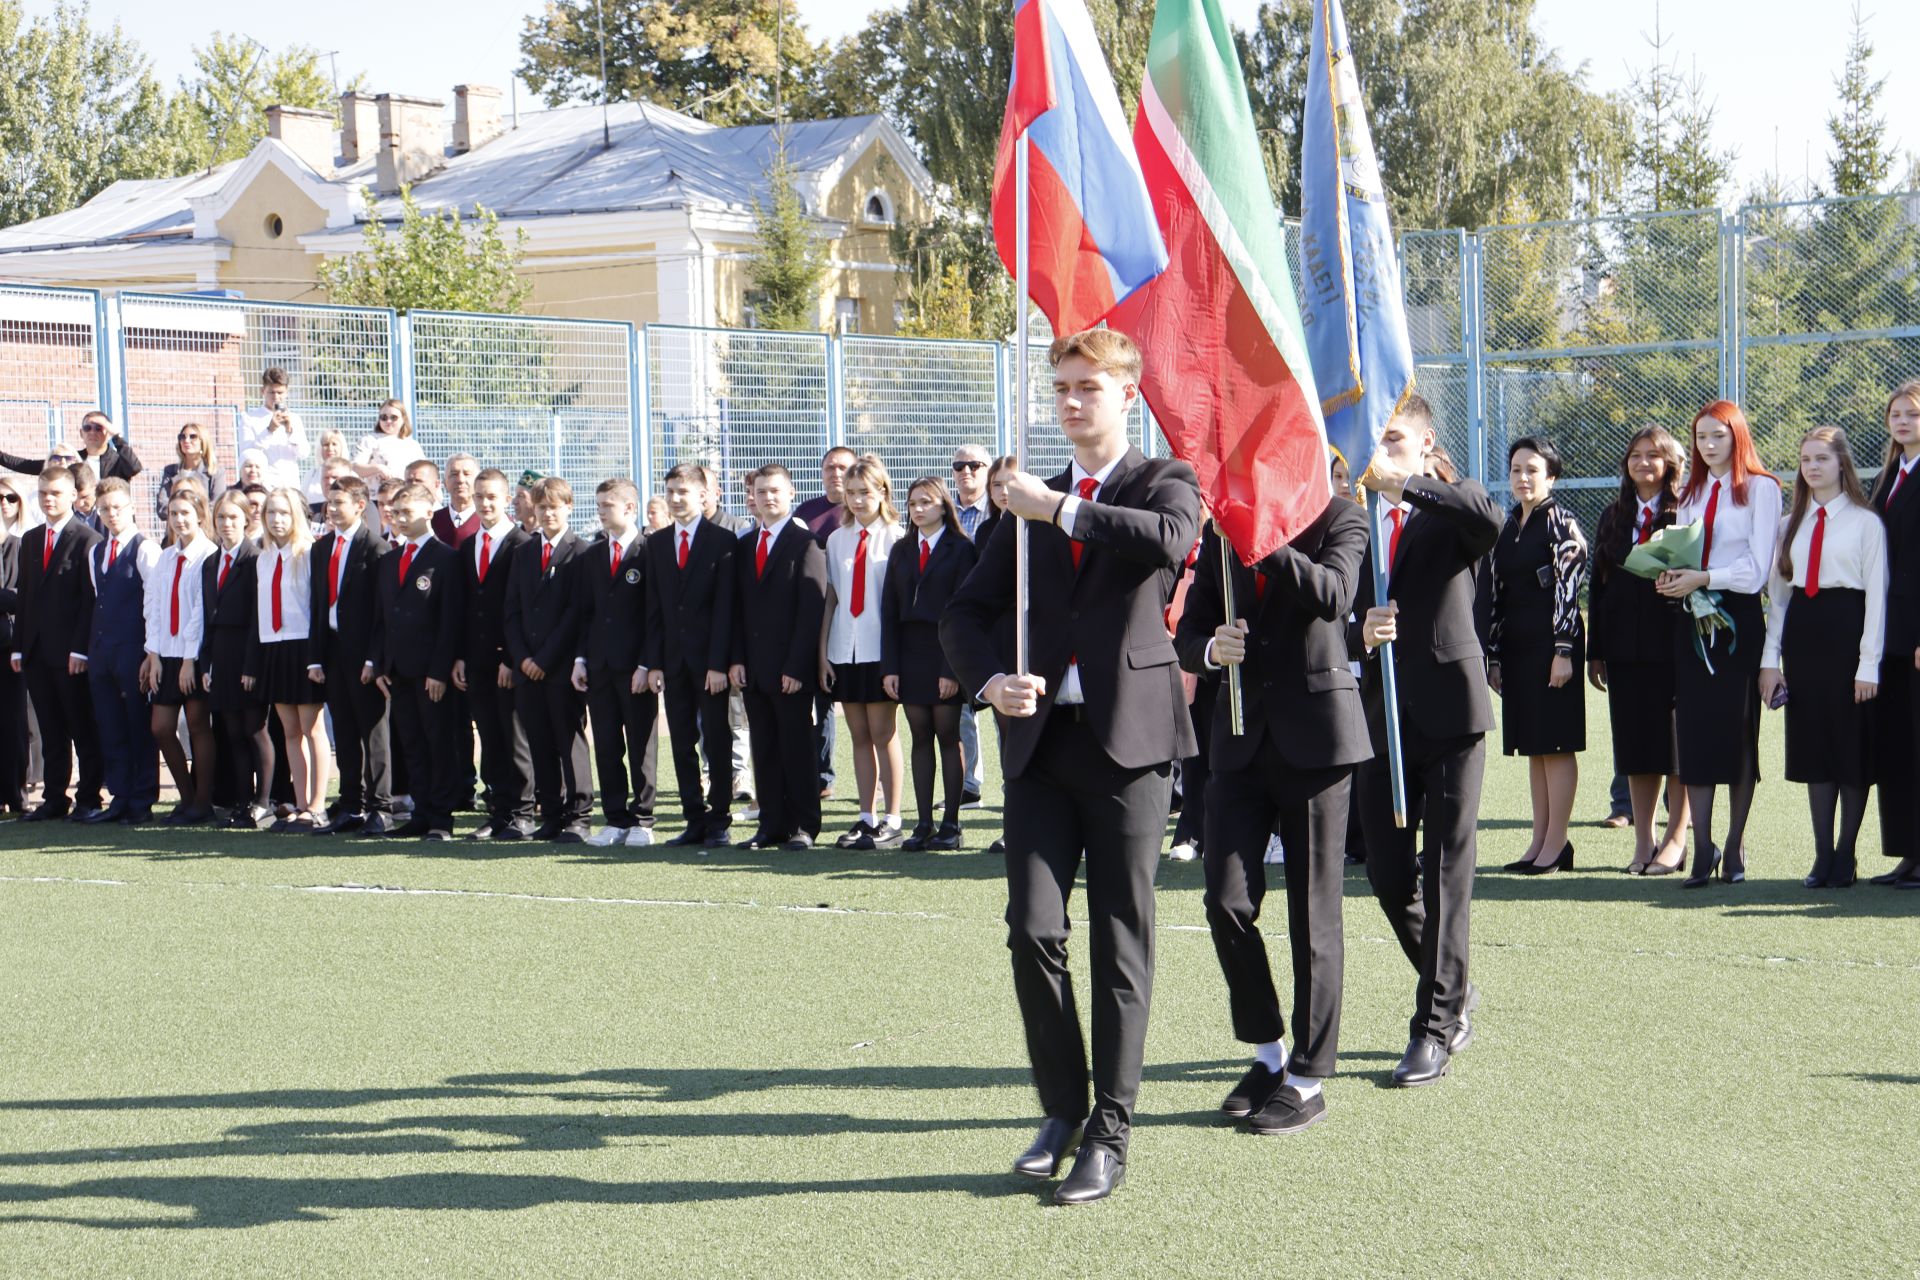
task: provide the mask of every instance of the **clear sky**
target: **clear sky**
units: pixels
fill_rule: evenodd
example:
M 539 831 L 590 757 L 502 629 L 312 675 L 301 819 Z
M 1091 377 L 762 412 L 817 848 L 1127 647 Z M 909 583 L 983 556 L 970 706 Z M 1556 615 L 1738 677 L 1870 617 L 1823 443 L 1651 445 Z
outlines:
M 304 43 L 336 55 L 341 77 L 365 70 L 372 89 L 450 98 L 451 86 L 462 81 L 509 86 L 524 18 L 541 0 L 328 0 L 320 4 L 266 4 L 251 0 L 178 0 L 122 7 L 119 20 L 152 58 L 156 71 L 170 84 L 191 68 L 191 46 L 216 29 L 243 33 L 273 48 Z M 1662 19 L 1682 68 L 1697 68 L 1718 108 L 1717 125 L 1722 144 L 1736 148 L 1742 187 L 1778 165 L 1788 181 L 1798 183 L 1809 162 L 1816 181 L 1824 177 L 1825 119 L 1833 100 L 1833 78 L 1842 65 L 1849 26 L 1848 0 L 1664 0 Z M 1643 35 L 1653 30 L 1656 0 L 1537 0 L 1537 26 L 1568 62 L 1588 64 L 1590 85 L 1603 90 L 1624 88 L 1650 55 Z M 1920 5 L 1908 0 L 1866 0 L 1878 71 L 1889 78 L 1881 105 L 1902 151 L 1920 151 L 1920 73 L 1913 70 L 1913 52 L 1920 47 Z M 816 37 L 849 34 L 887 0 L 799 0 L 799 6 Z M 1222 0 L 1230 21 L 1249 23 L 1258 0 Z M 30 15 L 50 12 L 55 0 L 25 0 Z M 96 4 L 94 20 L 106 21 L 118 5 Z M 522 108 L 537 105 L 521 87 Z

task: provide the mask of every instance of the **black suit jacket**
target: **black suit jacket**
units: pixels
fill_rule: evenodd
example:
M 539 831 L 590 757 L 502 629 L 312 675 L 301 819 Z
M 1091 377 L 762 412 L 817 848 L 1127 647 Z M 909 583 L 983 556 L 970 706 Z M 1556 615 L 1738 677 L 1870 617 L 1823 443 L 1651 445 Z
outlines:
M 369 520 L 363 520 L 346 547 L 337 610 L 339 624 L 336 632 L 329 624 L 329 577 L 334 547 L 340 535 L 331 529 L 314 543 L 309 553 L 310 587 L 309 666 L 326 667 L 330 661 L 345 661 L 357 666 L 372 659 L 379 614 L 377 576 L 381 561 L 391 549 Z
M 485 583 L 480 582 L 475 558 L 480 541 L 478 532 L 458 552 L 460 594 L 458 605 L 463 621 L 460 654 L 467 661 L 469 686 L 482 683 L 493 686 L 499 665 L 516 666 L 508 652 L 506 637 L 506 613 L 511 574 L 519 549 L 531 538 L 525 531 L 514 525 L 495 548 Z
M 1481 484 L 1465 479 L 1453 484 L 1418 475 L 1407 482 L 1404 496 L 1416 511 L 1404 526 L 1398 558 L 1389 577 L 1389 599 L 1399 607 L 1395 655 L 1402 722 L 1431 741 L 1487 732 L 1493 724 L 1482 643 L 1475 625 L 1476 575 L 1480 561 L 1494 545 L 1503 523 L 1503 515 Z M 1363 692 L 1376 751 L 1385 751 L 1384 699 L 1378 652 L 1366 656 Z M 1370 554 L 1356 599 L 1356 613 L 1362 616 L 1375 602 Z M 1352 653 L 1364 654 L 1357 625 L 1351 632 Z
M 636 536 L 627 548 L 616 574 L 610 568 L 609 540 L 603 536 L 590 542 L 576 560 L 583 617 L 577 655 L 591 668 L 600 667 L 630 673 L 639 665 L 645 635 L 647 583 L 647 547 L 645 535 Z
M 1218 679 L 1209 758 L 1212 769 L 1239 770 L 1251 766 L 1265 728 L 1285 763 L 1302 770 L 1357 764 L 1373 754 L 1358 682 L 1350 669 L 1348 621 L 1367 556 L 1368 528 L 1363 509 L 1351 502 L 1335 498 L 1319 518 L 1256 567 L 1268 579 L 1264 601 L 1257 592 L 1255 571 L 1233 557 L 1231 579 L 1236 614 L 1249 622 L 1247 659 L 1242 665 L 1243 710 L 1247 732 L 1236 737 L 1230 730 L 1228 681 Z M 1219 537 L 1211 528 L 1204 537 L 1175 641 L 1184 668 L 1197 674 L 1219 674 L 1206 666 L 1205 653 L 1217 627 L 1225 622 Z
M 964 535 L 949 529 L 932 549 L 924 576 L 919 570 L 919 531 L 910 527 L 908 533 L 894 547 L 889 556 L 882 600 L 882 675 L 901 675 L 900 630 L 901 623 L 939 623 L 947 604 L 978 562 L 978 551 Z M 949 661 L 943 661 L 941 676 L 957 680 Z
M 102 538 L 76 514 L 71 517 L 55 543 L 50 562 L 42 566 L 48 527 L 43 524 L 27 532 L 19 541 L 16 646 L 26 664 L 38 656 L 63 667 L 68 654 L 87 654 L 93 620 L 94 588 L 88 565 L 89 554 Z
M 117 478 L 130 481 L 144 469 L 130 441 L 121 438 L 117 444 L 110 442 L 98 462 L 98 475 L 100 479 Z M 40 475 L 46 464 L 45 456 L 28 457 L 0 451 L 0 466 L 25 474 Z
M 746 666 L 749 685 L 766 693 L 779 693 L 781 676 L 793 677 L 810 691 L 817 686 L 820 639 L 827 584 L 825 553 L 808 526 L 794 517 L 770 544 L 764 575 L 755 572 L 757 533 L 742 540 L 735 557 L 737 591 L 734 627 L 734 661 Z
M 648 668 L 703 677 L 707 671 L 726 671 L 733 653 L 733 613 L 736 591 L 734 559 L 740 544 L 736 535 L 703 518 L 690 538 L 687 568 L 677 567 L 678 526 L 671 524 L 647 537 L 647 627 L 641 662 Z
M 1891 504 L 1887 499 L 1893 477 L 1899 467 L 1897 463 L 1887 469 L 1886 475 L 1877 485 L 1871 504 L 1882 513 L 1887 529 L 1889 583 L 1886 610 L 1884 661 L 1910 665 L 1915 648 L 1920 648 L 1920 465 L 1908 475 Z
M 1194 754 L 1195 740 L 1164 612 L 1198 531 L 1201 501 L 1193 471 L 1182 461 L 1146 458 L 1130 447 L 1092 501 L 1079 505 L 1075 529 L 1085 547 L 1077 573 L 1071 559 L 1071 538 L 1050 524 L 1030 524 L 1030 666 L 1047 684 L 1035 716 L 1003 719 L 1005 775 L 1019 777 L 1033 756 L 1072 655 L 1077 655 L 1086 713 L 1108 756 L 1123 769 L 1147 768 Z M 941 642 L 965 694 L 973 695 L 1004 670 L 994 629 L 1014 609 L 1014 520 L 1004 520 L 948 607 L 940 625 Z M 1071 469 L 1047 481 L 1056 492 L 1067 492 Z
M 219 583 L 221 562 L 228 552 L 216 544 L 215 550 L 204 559 L 200 567 L 203 605 L 203 628 L 199 664 L 203 672 L 211 661 L 216 629 L 244 628 L 249 656 L 258 649 L 257 572 L 258 545 L 245 537 L 231 553 L 234 558 L 223 589 Z M 249 658 L 241 669 L 250 672 L 256 671 L 257 663 Z
M 378 565 L 376 586 L 380 604 L 373 657 L 376 673 L 410 679 L 450 680 L 452 665 L 457 654 L 463 622 L 457 551 L 430 535 L 415 552 L 403 581 L 398 571 L 405 554 L 404 549 L 384 557 Z
M 10 534 L 0 534 L 0 659 L 12 652 L 18 605 L 18 567 L 20 539 Z
M 514 668 L 516 684 L 526 681 L 519 664 L 531 657 L 549 679 L 568 680 L 578 641 L 583 609 L 574 562 L 589 544 L 569 530 L 554 545 L 544 574 L 541 566 L 543 539 L 533 535 L 514 552 L 507 592 L 505 635 L 510 665 Z

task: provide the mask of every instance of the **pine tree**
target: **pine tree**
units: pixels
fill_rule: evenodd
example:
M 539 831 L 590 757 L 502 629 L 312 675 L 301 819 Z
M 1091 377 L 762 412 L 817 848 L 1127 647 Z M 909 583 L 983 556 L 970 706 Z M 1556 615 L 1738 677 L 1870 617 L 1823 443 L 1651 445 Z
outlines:
M 1843 196 L 1867 195 L 1880 191 L 1893 172 L 1894 157 L 1885 140 L 1886 119 L 1874 113 L 1887 79 L 1872 77 L 1869 67 L 1875 50 L 1867 34 L 1865 16 L 1856 2 L 1853 14 L 1853 28 L 1843 72 L 1834 82 L 1841 99 L 1835 112 L 1828 117 L 1827 129 L 1834 148 L 1828 163 L 1834 193 Z
M 782 330 L 816 330 L 820 328 L 820 297 L 827 270 L 826 247 L 815 229 L 796 186 L 796 172 L 788 159 L 783 138 L 777 140 L 774 160 L 765 174 L 770 194 L 765 204 L 755 198 L 756 237 L 747 270 L 754 297 L 755 318 L 759 327 Z

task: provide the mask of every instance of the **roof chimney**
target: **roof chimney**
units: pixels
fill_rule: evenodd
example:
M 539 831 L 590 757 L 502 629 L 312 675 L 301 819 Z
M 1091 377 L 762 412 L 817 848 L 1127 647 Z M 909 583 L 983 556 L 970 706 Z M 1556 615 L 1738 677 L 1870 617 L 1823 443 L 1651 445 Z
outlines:
M 500 101 L 502 94 L 498 88 L 480 85 L 458 85 L 454 87 L 455 109 L 453 132 L 453 149 L 456 154 L 464 154 L 476 149 L 501 133 L 503 129 Z
M 281 142 L 321 176 L 331 176 L 334 167 L 333 118 L 327 111 L 283 105 L 273 105 L 266 109 L 268 136 Z
M 379 126 L 377 105 L 371 95 L 350 91 L 340 95 L 341 137 L 341 161 L 344 166 L 351 166 L 366 158 L 370 158 L 377 152 Z
M 402 186 L 417 181 L 442 167 L 446 161 L 440 132 L 444 103 L 436 100 L 381 93 L 375 100 L 378 108 L 380 145 L 377 157 L 376 190 L 379 195 L 396 194 Z

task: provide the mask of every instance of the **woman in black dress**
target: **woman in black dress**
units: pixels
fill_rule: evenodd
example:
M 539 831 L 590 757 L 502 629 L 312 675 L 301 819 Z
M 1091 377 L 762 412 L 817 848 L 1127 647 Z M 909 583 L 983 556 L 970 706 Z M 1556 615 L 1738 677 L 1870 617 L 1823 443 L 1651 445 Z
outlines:
M 1622 463 L 1620 496 L 1602 513 L 1596 535 L 1589 600 L 1588 673 L 1593 687 L 1607 694 L 1615 774 L 1627 779 L 1637 843 L 1627 874 L 1665 875 L 1677 871 L 1684 861 L 1688 809 L 1674 764 L 1674 657 L 1672 639 L 1676 606 L 1659 596 L 1652 580 L 1626 572 L 1621 566 L 1632 548 L 1675 522 L 1684 457 L 1677 439 L 1658 424 L 1643 427 L 1632 436 Z M 1654 824 L 1663 778 L 1667 785 L 1668 823 L 1656 849 Z
M 230 489 L 214 504 L 212 518 L 216 547 L 201 565 L 204 620 L 199 671 L 213 721 L 215 744 L 214 804 L 232 809 L 227 827 L 259 830 L 273 820 L 268 796 L 275 776 L 276 752 L 267 724 L 267 705 L 260 690 L 244 687 L 243 676 L 257 660 L 259 634 L 256 619 L 257 583 L 255 568 L 259 547 L 245 535 L 251 512 L 245 494 Z
M 1585 745 L 1584 690 L 1574 675 L 1584 660 L 1585 639 L 1578 602 L 1588 563 L 1587 543 L 1572 513 L 1551 496 L 1563 465 L 1555 446 L 1538 437 L 1522 437 L 1509 447 L 1509 483 L 1516 502 L 1494 548 L 1489 632 L 1489 685 L 1503 697 L 1503 752 L 1529 757 L 1534 831 L 1527 852 L 1506 868 L 1524 874 L 1544 874 L 1573 867 L 1574 851 L 1567 834 L 1577 785 L 1577 754 Z
M 902 704 L 911 734 L 911 765 L 918 812 L 917 824 L 903 849 L 958 850 L 963 836 L 958 820 L 964 779 L 959 738 L 960 689 L 938 638 L 938 624 L 947 602 L 976 563 L 976 550 L 961 530 L 956 509 L 943 478 L 923 476 L 909 487 L 907 514 L 913 533 L 889 557 L 882 601 L 882 683 L 886 695 Z M 944 783 L 943 819 L 936 833 L 932 821 L 934 757 L 937 740 Z

